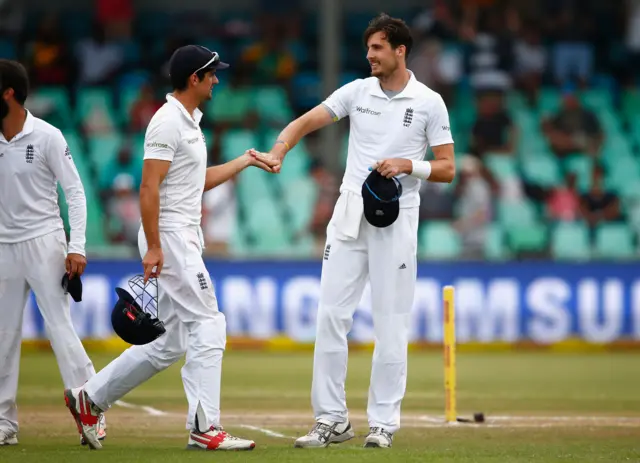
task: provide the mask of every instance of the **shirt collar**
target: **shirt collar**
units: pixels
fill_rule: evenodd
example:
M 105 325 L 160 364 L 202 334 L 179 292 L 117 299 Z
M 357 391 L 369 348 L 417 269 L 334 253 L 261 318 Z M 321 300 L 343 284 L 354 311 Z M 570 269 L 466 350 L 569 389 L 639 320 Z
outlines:
M 176 99 L 173 95 L 167 93 L 166 98 L 167 102 L 177 107 L 188 120 L 198 127 L 202 118 L 203 114 L 198 108 L 196 108 L 192 117 L 188 112 L 181 102 Z
M 416 97 L 418 93 L 417 86 L 417 79 L 412 71 L 408 70 L 410 77 L 404 89 L 398 94 L 394 98 L 412 98 Z M 382 89 L 380 85 L 379 79 L 372 79 L 370 87 L 370 95 L 380 97 L 385 99 L 389 99 Z
M 23 127 L 22 131 L 15 136 L 11 141 L 7 141 L 5 137 L 0 134 L 0 142 L 7 144 L 15 142 L 34 131 L 34 123 L 35 117 L 29 112 L 31 111 L 26 110 L 26 118 Z

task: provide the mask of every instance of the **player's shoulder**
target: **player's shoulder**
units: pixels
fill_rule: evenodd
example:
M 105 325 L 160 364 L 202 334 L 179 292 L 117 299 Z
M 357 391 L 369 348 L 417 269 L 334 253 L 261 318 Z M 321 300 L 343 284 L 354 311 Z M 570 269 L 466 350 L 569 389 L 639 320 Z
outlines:
M 436 103 L 443 101 L 442 96 L 437 92 L 418 80 L 414 80 L 413 84 L 416 90 L 416 97 L 424 100 L 425 102 Z
M 33 132 L 39 135 L 44 137 L 57 136 L 62 133 L 58 128 L 47 122 L 32 115 L 33 119 Z
M 61 130 L 53 125 L 39 118 L 33 116 L 33 130 L 32 132 L 35 137 L 46 144 L 51 140 L 64 140 L 64 136 Z
M 179 131 L 183 119 L 179 109 L 174 105 L 167 102 L 157 110 L 150 120 L 147 129 L 147 134 L 154 133 L 160 131 L 166 132 L 167 131 L 175 132 Z
M 341 88 L 344 90 L 354 93 L 362 90 L 367 89 L 370 84 L 369 82 L 370 78 L 357 78 L 345 84 Z

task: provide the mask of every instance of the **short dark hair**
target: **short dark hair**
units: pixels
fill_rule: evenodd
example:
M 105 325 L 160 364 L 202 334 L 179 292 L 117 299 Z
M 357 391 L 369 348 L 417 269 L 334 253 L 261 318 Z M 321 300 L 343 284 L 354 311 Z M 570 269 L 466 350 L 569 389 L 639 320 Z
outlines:
M 383 32 L 387 41 L 388 41 L 394 50 L 403 44 L 406 48 L 406 57 L 410 53 L 413 43 L 413 39 L 409 28 L 405 22 L 401 19 L 392 17 L 385 13 L 382 13 L 370 21 L 369 25 L 365 31 L 363 37 L 365 48 L 371 36 L 378 32 Z
M 16 61 L 5 59 L 0 59 L 0 80 L 2 84 L 0 91 L 4 92 L 6 90 L 10 88 L 14 90 L 14 98 L 20 105 L 24 105 L 29 92 L 29 80 L 27 72 L 23 65 Z
M 185 91 L 188 87 L 188 82 L 191 74 L 186 76 L 182 75 L 171 75 L 170 78 L 172 87 L 174 91 Z M 199 82 L 203 80 L 207 72 L 212 69 L 202 69 L 196 73 L 197 78 L 198 76 Z

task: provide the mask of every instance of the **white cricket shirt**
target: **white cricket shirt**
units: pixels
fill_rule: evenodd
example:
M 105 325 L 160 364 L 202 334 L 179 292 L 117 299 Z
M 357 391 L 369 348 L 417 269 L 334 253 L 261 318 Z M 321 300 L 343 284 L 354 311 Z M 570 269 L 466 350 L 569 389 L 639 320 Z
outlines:
M 391 158 L 400 158 L 423 161 L 428 147 L 453 143 L 447 109 L 441 96 L 417 80 L 410 70 L 410 79 L 403 91 L 390 98 L 382 91 L 377 77 L 356 80 L 340 88 L 325 100 L 324 104 L 340 119 L 350 116 L 350 128 L 347 163 L 340 191 L 348 190 L 360 195 L 363 183 L 370 173 L 368 168 L 380 160 Z M 402 182 L 403 192 L 399 202 L 401 207 L 416 207 L 420 204 L 419 192 L 421 179 L 406 175 L 397 178 Z
M 15 243 L 30 240 L 50 233 L 63 228 L 58 202 L 57 182 L 59 182 L 64 192 L 69 209 L 70 237 L 68 252 L 85 255 L 85 236 L 87 212 L 84 188 L 65 139 L 60 130 L 42 120 L 35 117 L 27 111 L 27 117 L 22 131 L 9 142 L 0 132 L 0 243 Z
M 206 175 L 207 151 L 205 140 L 199 125 L 203 113 L 197 108 L 192 117 L 178 100 L 168 93 L 167 101 L 152 118 L 146 131 L 144 149 L 144 159 L 154 159 L 172 162 L 166 176 L 159 188 L 160 201 L 159 230 L 175 230 L 190 226 L 200 226 L 202 211 L 202 199 Z

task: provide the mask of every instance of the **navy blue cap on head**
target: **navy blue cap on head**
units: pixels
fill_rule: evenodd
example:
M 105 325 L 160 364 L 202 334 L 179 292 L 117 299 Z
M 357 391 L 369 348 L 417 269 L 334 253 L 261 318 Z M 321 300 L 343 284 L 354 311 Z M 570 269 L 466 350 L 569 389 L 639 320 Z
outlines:
M 222 62 L 217 52 L 212 51 L 205 47 L 198 45 L 187 45 L 176 49 L 170 60 L 169 67 L 169 74 L 173 76 L 186 78 L 194 73 L 203 70 L 225 69 L 230 66 L 226 63 Z

